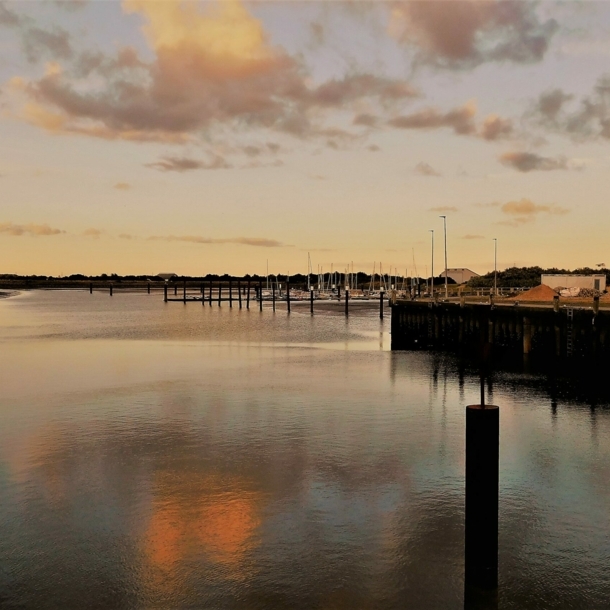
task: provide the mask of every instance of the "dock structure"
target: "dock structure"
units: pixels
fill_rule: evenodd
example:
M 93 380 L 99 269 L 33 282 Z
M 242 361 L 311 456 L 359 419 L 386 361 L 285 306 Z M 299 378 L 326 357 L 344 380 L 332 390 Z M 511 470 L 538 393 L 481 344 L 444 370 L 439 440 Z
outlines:
M 453 302 L 411 301 L 399 300 L 392 304 L 391 339 L 391 350 L 437 349 L 460 352 L 477 352 L 482 344 L 492 344 L 495 353 L 565 358 L 578 357 L 610 358 L 610 310 L 599 310 L 599 300 L 595 299 L 590 307 L 559 307 L 559 301 L 548 305 L 496 304 Z

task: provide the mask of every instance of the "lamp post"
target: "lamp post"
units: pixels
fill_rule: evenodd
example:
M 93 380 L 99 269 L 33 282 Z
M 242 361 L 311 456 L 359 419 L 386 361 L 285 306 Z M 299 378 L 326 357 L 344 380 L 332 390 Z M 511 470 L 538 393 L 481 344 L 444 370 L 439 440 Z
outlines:
M 444 228 L 444 248 L 445 270 L 445 298 L 448 298 L 448 273 L 447 262 L 447 242 L 446 219 L 446 215 L 440 215 L 439 217 L 443 218 Z
M 497 238 L 493 238 L 494 244 L 494 296 L 497 296 Z
M 431 284 L 430 293 L 432 300 L 434 297 L 434 230 L 428 230 L 431 234 Z

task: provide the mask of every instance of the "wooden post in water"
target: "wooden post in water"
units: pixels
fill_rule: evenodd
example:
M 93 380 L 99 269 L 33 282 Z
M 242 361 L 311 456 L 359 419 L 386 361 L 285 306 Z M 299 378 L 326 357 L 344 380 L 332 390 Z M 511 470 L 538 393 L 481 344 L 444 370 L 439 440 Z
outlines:
M 210 278 L 209 283 L 209 305 L 212 306 L 212 296 L 213 288 L 212 281 Z
M 276 308 L 275 286 L 275 283 L 272 283 L 272 300 L 273 312 L 275 312 Z
M 232 295 L 232 281 L 233 280 L 229 279 L 229 304 L 231 309 L 232 307 L 233 298 Z
M 239 309 L 242 309 L 242 297 L 241 282 L 242 281 L 238 280 L 238 293 Z
M 184 280 L 183 283 L 183 302 L 185 305 L 186 301 L 186 280 Z
M 384 310 L 383 312 L 384 307 L 384 303 L 383 301 L 384 295 L 384 291 L 382 290 L 380 290 L 380 319 L 383 319 L 384 315 Z
M 529 317 L 523 317 L 523 354 L 530 354 L 531 350 L 531 338 L 532 340 L 531 331 L 531 321 Z
M 259 280 L 258 294 L 259 300 L 259 311 L 261 311 L 263 310 L 263 306 L 262 287 L 262 280 Z
M 203 281 L 200 288 L 201 294 L 202 307 L 203 306 L 205 306 L 205 287 Z
M 345 292 L 345 316 L 347 317 L 349 314 L 349 291 L 346 287 Z
M 220 282 L 219 281 L 218 288 L 218 305 L 220 308 L 221 304 L 221 289 L 222 287 Z
M 466 448 L 465 533 L 465 579 L 467 588 L 472 587 L 479 589 L 495 589 L 498 585 L 498 507 L 499 485 L 499 407 L 484 404 L 484 382 L 482 377 L 482 404 L 466 406 Z
M 177 296 L 177 283 L 174 283 L 174 296 Z
M 314 290 L 312 289 L 310 289 L 310 312 L 312 316 L 314 313 Z
M 93 292 L 93 284 L 91 281 L 89 285 L 89 291 L 91 295 Z
M 113 286 L 114 285 L 110 284 L 109 289 L 109 295 L 112 296 L 113 296 Z
M 168 299 L 168 286 L 166 281 L 164 284 L 164 302 L 167 303 Z
M 246 303 L 246 309 L 250 310 L 249 309 L 250 295 L 251 282 L 249 278 L 247 286 Z
M 147 291 L 149 295 L 151 292 L 151 286 L 150 281 L 148 281 L 147 286 Z
M 290 298 L 290 288 L 289 279 L 287 278 L 286 288 L 287 294 L 287 313 L 290 313 L 291 311 Z

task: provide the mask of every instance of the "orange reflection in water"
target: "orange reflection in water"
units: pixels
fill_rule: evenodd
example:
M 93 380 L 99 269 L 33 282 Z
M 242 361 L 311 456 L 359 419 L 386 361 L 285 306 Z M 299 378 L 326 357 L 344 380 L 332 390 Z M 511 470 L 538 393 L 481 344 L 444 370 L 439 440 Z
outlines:
M 203 554 L 210 561 L 222 566 L 224 575 L 238 579 L 245 577 L 247 570 L 245 563 L 247 554 L 258 545 L 257 530 L 261 522 L 260 513 L 263 498 L 261 493 L 251 490 L 252 484 L 241 478 L 222 475 L 178 474 L 174 472 L 157 473 L 152 513 L 145 535 L 145 550 L 151 564 L 166 573 L 175 571 L 183 560 Z

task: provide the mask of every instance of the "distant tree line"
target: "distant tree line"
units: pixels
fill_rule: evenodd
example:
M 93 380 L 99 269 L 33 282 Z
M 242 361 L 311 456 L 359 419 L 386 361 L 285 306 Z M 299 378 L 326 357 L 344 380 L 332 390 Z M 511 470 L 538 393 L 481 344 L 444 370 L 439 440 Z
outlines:
M 497 283 L 498 287 L 533 287 L 541 284 L 541 275 L 546 274 L 583 274 L 587 275 L 598 274 L 605 274 L 608 282 L 608 276 L 610 272 L 604 268 L 599 269 L 595 269 L 588 267 L 578 268 L 572 271 L 558 268 L 544 268 L 536 266 L 530 267 L 512 267 L 497 272 Z M 475 277 L 467 282 L 468 286 L 474 288 L 488 288 L 493 286 L 494 282 L 494 273 L 493 271 L 479 277 Z

